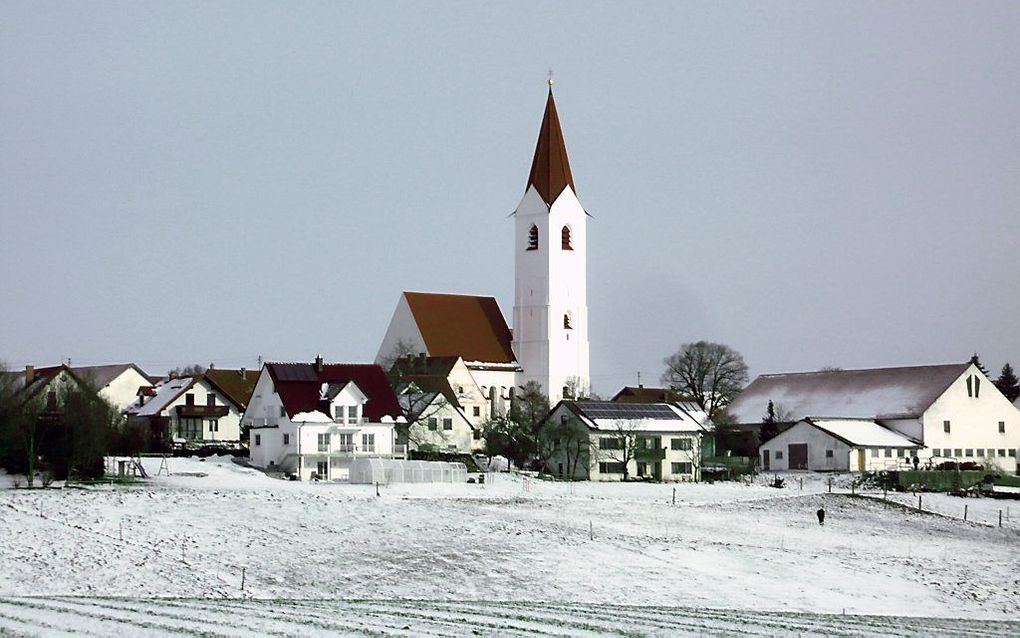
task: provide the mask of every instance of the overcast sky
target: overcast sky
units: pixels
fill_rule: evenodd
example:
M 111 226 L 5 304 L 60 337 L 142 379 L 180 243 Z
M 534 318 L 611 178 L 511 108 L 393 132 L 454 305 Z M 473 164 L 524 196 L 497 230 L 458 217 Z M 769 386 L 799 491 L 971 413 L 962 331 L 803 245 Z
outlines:
M 544 105 L 547 69 L 554 69 L 556 97 L 579 197 L 589 212 L 589 298 L 592 379 L 596 391 L 609 394 L 625 383 L 658 381 L 663 358 L 685 342 L 708 338 L 742 351 L 753 373 L 965 361 L 975 350 L 995 373 L 1004 361 L 1020 362 L 1020 3 L 554 3 L 88 3 L 8 2 L 0 3 L 0 310 L 0 358 L 15 366 L 71 359 L 76 364 L 135 361 L 154 374 L 187 363 L 253 367 L 257 359 L 371 361 L 402 290 L 492 294 L 510 321 L 513 286 L 512 212 L 523 193 Z

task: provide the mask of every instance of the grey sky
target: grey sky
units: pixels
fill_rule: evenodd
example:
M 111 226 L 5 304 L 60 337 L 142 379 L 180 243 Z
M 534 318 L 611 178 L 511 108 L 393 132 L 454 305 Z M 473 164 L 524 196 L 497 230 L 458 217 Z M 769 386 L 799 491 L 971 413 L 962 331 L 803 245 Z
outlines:
M 543 109 L 546 69 L 555 70 L 557 101 L 580 199 L 589 211 L 589 302 L 593 385 L 604 394 L 636 379 L 657 381 L 664 357 L 684 342 L 703 338 L 732 344 L 759 372 L 961 361 L 977 350 L 994 373 L 1006 359 L 1020 365 L 1020 214 L 1020 2 L 547 4 L 419 3 L 7 3 L 0 5 L 0 264 L 4 276 L 0 357 L 11 364 L 134 360 L 153 373 L 191 362 L 254 366 L 256 358 L 306 360 L 321 351 L 329 360 L 371 360 L 402 290 L 493 294 L 510 320 L 513 282 L 512 223 L 506 218 L 522 195 Z

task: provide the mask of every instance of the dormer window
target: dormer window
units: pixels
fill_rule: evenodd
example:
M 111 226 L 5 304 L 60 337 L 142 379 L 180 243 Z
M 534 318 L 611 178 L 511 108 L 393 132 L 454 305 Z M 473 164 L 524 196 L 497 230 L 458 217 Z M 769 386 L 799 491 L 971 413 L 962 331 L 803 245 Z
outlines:
M 561 238 L 562 250 L 572 250 L 571 239 L 571 232 L 569 226 L 563 226 L 561 233 Z
M 528 245 L 527 250 L 538 250 L 539 246 L 539 231 L 536 225 L 532 225 L 529 231 L 529 241 Z

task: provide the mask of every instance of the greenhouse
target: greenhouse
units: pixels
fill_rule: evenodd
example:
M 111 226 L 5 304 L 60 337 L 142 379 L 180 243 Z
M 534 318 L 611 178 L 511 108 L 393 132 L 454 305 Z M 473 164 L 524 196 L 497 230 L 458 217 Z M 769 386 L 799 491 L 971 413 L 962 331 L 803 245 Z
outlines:
M 467 470 L 465 465 L 461 463 L 414 460 L 399 460 L 376 458 L 352 460 L 349 472 L 349 482 L 353 484 L 426 483 L 463 483 L 467 481 Z

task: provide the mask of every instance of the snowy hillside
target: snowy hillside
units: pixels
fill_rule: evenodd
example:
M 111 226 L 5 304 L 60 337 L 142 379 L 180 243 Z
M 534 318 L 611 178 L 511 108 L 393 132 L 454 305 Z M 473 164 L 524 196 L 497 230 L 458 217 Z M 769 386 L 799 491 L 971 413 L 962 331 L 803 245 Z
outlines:
M 801 491 L 795 479 L 787 490 L 740 484 L 683 484 L 675 486 L 553 483 L 496 475 L 487 484 L 383 486 L 379 498 L 372 486 L 283 482 L 215 457 L 206 461 L 170 459 L 171 476 L 158 476 L 139 486 L 52 490 L 0 490 L 0 599 L 0 626 L 18 616 L 10 597 L 132 597 L 468 601 L 525 604 L 600 604 L 962 618 L 1013 619 L 1020 615 L 1020 585 L 1016 549 L 1020 544 L 1020 528 L 1014 515 L 1004 528 L 913 512 L 900 506 L 826 493 L 823 479 L 809 475 Z M 814 512 L 821 506 L 827 511 L 826 526 L 818 526 Z

